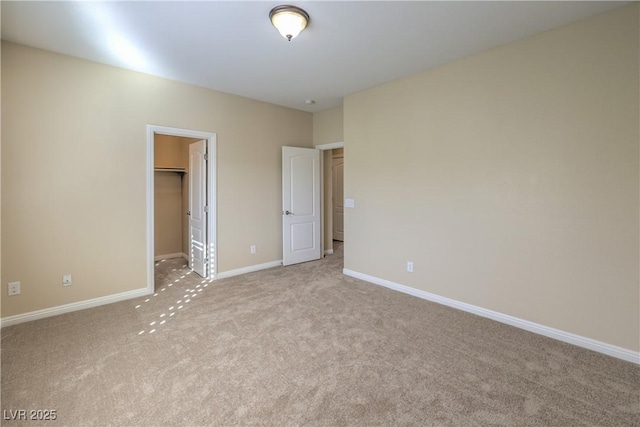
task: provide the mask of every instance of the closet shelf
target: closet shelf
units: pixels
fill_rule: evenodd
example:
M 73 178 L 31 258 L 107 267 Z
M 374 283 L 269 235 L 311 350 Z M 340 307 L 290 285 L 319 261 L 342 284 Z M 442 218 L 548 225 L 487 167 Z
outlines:
M 187 172 L 185 168 L 181 168 L 177 167 L 178 168 L 164 167 L 155 167 L 154 170 L 156 172 L 170 172 L 181 173 L 185 173 Z

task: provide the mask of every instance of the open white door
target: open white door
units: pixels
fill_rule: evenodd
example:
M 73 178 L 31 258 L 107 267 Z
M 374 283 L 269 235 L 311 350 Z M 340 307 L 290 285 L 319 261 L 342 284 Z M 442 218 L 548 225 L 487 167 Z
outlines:
M 189 180 L 189 255 L 189 267 L 198 274 L 206 279 L 207 275 L 207 193 L 206 184 L 207 180 L 206 141 L 202 140 L 189 145 L 189 168 L 188 172 Z
M 320 259 L 321 255 L 320 222 L 320 189 L 319 150 L 293 147 L 282 147 L 283 178 L 283 197 L 282 204 L 283 226 L 283 266 Z

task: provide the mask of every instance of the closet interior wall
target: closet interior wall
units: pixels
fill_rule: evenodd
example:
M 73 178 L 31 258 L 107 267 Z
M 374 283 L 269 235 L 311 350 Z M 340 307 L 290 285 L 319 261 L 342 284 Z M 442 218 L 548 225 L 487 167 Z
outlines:
M 188 252 L 188 166 L 189 144 L 197 141 L 197 139 L 157 134 L 154 139 L 154 165 L 155 169 L 154 178 L 154 253 L 156 259 L 162 259 L 180 257 L 185 257 Z

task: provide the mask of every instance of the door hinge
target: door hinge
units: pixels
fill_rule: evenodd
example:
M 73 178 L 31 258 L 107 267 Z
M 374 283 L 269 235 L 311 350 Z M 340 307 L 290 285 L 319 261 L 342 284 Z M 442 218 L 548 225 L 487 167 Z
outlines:
M 209 212 L 209 207 L 207 204 L 204 208 L 204 212 L 207 213 Z
M 208 153 L 205 153 L 204 156 L 204 160 L 207 161 L 208 161 Z
M 208 258 L 204 258 L 203 262 L 204 264 L 208 264 L 209 263 L 209 259 Z

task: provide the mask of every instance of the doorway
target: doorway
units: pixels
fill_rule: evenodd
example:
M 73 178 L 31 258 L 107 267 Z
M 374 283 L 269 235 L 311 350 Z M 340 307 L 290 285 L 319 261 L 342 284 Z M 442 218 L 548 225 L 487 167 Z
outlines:
M 322 223 L 323 247 L 323 254 L 328 255 L 334 253 L 334 202 L 335 198 L 333 186 L 333 163 L 334 149 L 336 155 L 341 155 L 344 161 L 344 141 L 339 141 L 315 146 L 315 148 L 321 150 L 322 189 L 323 218 Z M 341 193 L 337 196 L 342 202 L 344 199 L 343 186 Z M 342 227 L 342 238 L 344 241 L 344 227 Z M 344 171 L 344 163 L 341 170 Z
M 175 258 L 184 257 L 191 269 L 205 278 L 214 279 L 217 272 L 216 217 L 216 133 L 147 125 L 147 238 L 148 292 L 154 292 L 154 264 L 157 259 Z
M 332 240 L 343 242 L 344 240 L 344 184 L 343 180 L 344 166 L 344 155 L 343 148 L 332 149 L 332 220 Z

